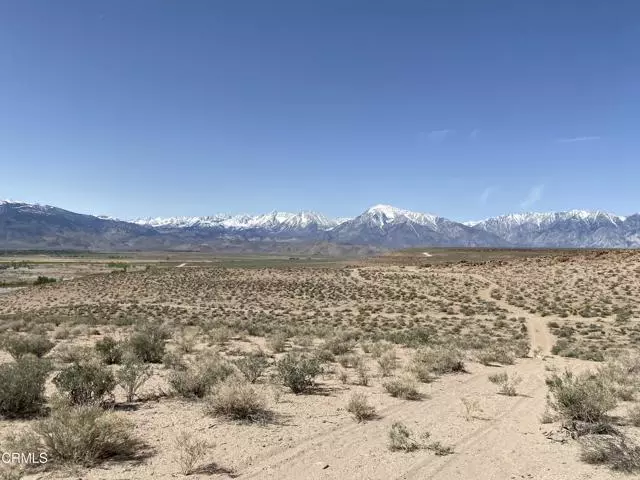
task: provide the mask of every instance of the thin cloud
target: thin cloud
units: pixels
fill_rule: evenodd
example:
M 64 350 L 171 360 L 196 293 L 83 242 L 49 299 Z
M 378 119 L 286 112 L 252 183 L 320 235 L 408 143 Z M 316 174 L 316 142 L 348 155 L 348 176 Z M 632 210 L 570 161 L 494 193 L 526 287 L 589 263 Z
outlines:
M 601 139 L 601 137 L 599 136 L 582 136 L 580 137 L 565 138 L 559 139 L 556 141 L 559 143 L 571 143 L 589 141 L 596 141 Z
M 544 185 L 537 185 L 532 187 L 529 191 L 525 199 L 521 202 L 520 206 L 523 208 L 528 208 L 530 207 L 542 199 L 544 192 Z
M 454 130 L 446 129 L 436 130 L 429 132 L 426 136 L 427 140 L 434 143 L 438 143 L 442 142 L 449 136 L 454 135 Z
M 488 187 L 484 189 L 479 198 L 481 204 L 483 204 L 483 205 L 487 203 L 490 196 L 494 193 L 495 189 L 494 187 Z
M 479 129 L 475 129 L 473 130 L 472 130 L 469 136 L 470 139 L 473 140 L 477 139 L 480 133 L 480 131 Z

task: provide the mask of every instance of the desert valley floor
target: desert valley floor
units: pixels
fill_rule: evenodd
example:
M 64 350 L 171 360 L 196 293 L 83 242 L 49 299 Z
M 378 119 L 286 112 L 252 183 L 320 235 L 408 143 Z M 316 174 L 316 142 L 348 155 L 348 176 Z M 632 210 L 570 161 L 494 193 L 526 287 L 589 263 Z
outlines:
M 49 362 L 42 409 L 29 415 L 5 415 L 0 424 L 2 452 L 11 452 L 27 442 L 51 453 L 49 463 L 25 468 L 4 464 L 1 478 L 158 479 L 180 477 L 262 479 L 588 479 L 631 478 L 634 463 L 640 459 L 640 376 L 640 253 L 625 251 L 430 251 L 410 251 L 363 260 L 224 259 L 185 254 L 101 256 L 27 255 L 0 258 L 0 326 L 3 337 L 2 366 L 11 365 L 31 350 Z M 43 422 L 53 419 L 58 397 L 72 398 L 76 408 L 99 408 L 127 434 L 136 447 L 117 451 L 117 445 L 74 459 L 64 439 L 50 440 Z M 583 418 L 568 417 L 551 388 L 567 372 L 594 372 L 611 395 L 606 411 L 594 423 L 607 430 L 582 432 Z M 78 365 L 90 365 L 110 387 L 92 396 L 93 406 L 84 406 L 75 389 L 60 379 Z M 618 463 L 592 453 L 599 439 L 621 438 L 630 449 Z M 128 367 L 128 349 L 138 352 L 136 367 L 144 381 L 128 399 L 122 370 Z M 57 278 L 55 283 L 30 284 L 37 278 Z M 30 337 L 45 347 L 28 346 Z

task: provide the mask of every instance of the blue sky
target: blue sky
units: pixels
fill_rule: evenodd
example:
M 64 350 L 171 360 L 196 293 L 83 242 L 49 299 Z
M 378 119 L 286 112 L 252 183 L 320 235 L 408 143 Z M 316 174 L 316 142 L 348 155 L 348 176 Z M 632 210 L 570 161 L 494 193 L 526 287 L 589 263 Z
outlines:
M 640 3 L 635 1 L 478 1 L 296 0 L 286 1 L 0 0 L 0 198 L 36 201 L 82 212 L 131 218 L 141 216 L 202 215 L 225 211 L 255 213 L 273 210 L 317 210 L 333 216 L 351 216 L 378 202 L 463 220 L 525 210 L 602 209 L 625 215 L 640 210 L 638 180 L 640 173 Z

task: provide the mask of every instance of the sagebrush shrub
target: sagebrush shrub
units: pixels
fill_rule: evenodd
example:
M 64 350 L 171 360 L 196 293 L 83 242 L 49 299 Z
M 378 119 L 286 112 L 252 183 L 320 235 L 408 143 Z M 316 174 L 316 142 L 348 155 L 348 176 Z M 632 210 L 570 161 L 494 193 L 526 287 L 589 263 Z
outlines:
M 252 352 L 243 357 L 232 362 L 251 384 L 257 382 L 269 366 L 268 358 L 263 352 Z
M 2 339 L 2 348 L 11 354 L 11 355 L 15 360 L 25 355 L 30 354 L 40 358 L 47 354 L 47 353 L 56 345 L 43 335 L 9 334 Z
M 122 366 L 117 372 L 116 375 L 118 383 L 125 392 L 126 396 L 127 402 L 133 402 L 137 392 L 152 375 L 151 367 L 140 361 L 135 355 L 130 354 L 125 356 Z
M 163 356 L 162 362 L 165 368 L 173 370 L 186 370 L 188 366 L 184 359 L 183 353 L 168 351 Z
M 94 362 L 75 363 L 63 369 L 54 377 L 53 382 L 58 389 L 68 397 L 69 402 L 73 405 L 99 404 L 105 401 L 105 398 L 112 393 L 116 385 L 116 380 L 111 370 L 102 364 L 94 361 Z
M 267 337 L 266 342 L 267 346 L 275 353 L 281 353 L 286 350 L 287 342 L 287 336 L 282 333 L 278 333 Z
M 339 334 L 341 335 L 336 335 L 325 340 L 323 348 L 331 352 L 335 355 L 342 355 L 350 352 L 355 347 L 355 343 L 348 335 L 344 334 Z
M 377 362 L 382 376 L 385 377 L 392 375 L 394 370 L 397 368 L 397 358 L 395 350 L 389 350 L 378 357 Z
M 317 358 L 304 356 L 300 354 L 289 353 L 276 363 L 277 372 L 284 385 L 290 388 L 293 393 L 302 393 L 307 391 L 315 385 L 315 378 L 322 373 L 322 366 L 320 362 Z
M 123 354 L 123 345 L 111 337 L 107 336 L 100 340 L 98 340 L 95 345 L 95 349 L 103 362 L 108 365 L 117 364 L 121 362 Z
M 350 397 L 346 410 L 352 414 L 353 414 L 357 421 L 361 422 L 375 418 L 376 412 L 375 407 L 369 404 L 367 396 L 363 393 L 357 392 Z
M 515 363 L 515 354 L 508 346 L 495 345 L 481 351 L 477 355 L 477 360 L 484 365 L 489 365 L 495 363 L 506 365 L 511 365 Z
M 609 466 L 612 470 L 621 471 L 627 473 L 632 473 L 640 471 L 640 446 L 636 445 L 633 441 L 623 435 L 588 435 L 580 439 L 581 451 L 581 459 L 587 463 L 594 464 L 603 464 Z
M 392 379 L 384 383 L 383 386 L 388 393 L 393 397 L 396 397 L 408 400 L 418 400 L 422 398 L 422 396 L 418 389 L 415 381 L 409 377 L 398 378 Z
M 189 365 L 183 370 L 173 370 L 169 376 L 168 381 L 174 392 L 187 399 L 199 399 L 203 398 L 210 393 L 214 385 L 224 380 L 233 373 L 234 369 L 228 362 L 218 355 L 214 355 L 198 359 Z
M 133 353 L 144 362 L 151 363 L 161 363 L 165 352 L 166 341 L 170 338 L 170 332 L 163 326 L 156 323 L 147 322 L 139 325 L 131 336 L 128 343 Z
M 636 404 L 629 409 L 627 415 L 629 421 L 633 426 L 640 427 L 640 404 Z
M 464 355 L 461 351 L 456 348 L 450 347 L 432 347 L 420 350 L 414 355 L 414 363 L 429 365 L 432 372 L 439 374 L 456 373 L 465 372 Z
M 48 462 L 62 465 L 66 464 L 92 466 L 105 460 L 116 457 L 123 458 L 135 458 L 144 444 L 134 436 L 134 426 L 124 418 L 96 406 L 85 405 L 76 407 L 58 402 L 49 417 L 38 421 L 27 431 L 10 437 L 7 441 L 14 451 L 43 452 L 47 454 Z
M 266 407 L 266 399 L 256 389 L 253 385 L 243 379 L 232 376 L 217 386 L 208 401 L 209 411 L 213 414 L 227 417 L 236 420 L 256 421 L 265 418 L 267 412 Z
M 640 353 L 623 352 L 618 352 L 615 357 L 608 358 L 605 364 L 598 368 L 598 375 L 600 376 L 611 384 L 616 396 L 621 400 L 626 401 L 632 401 L 639 390 L 640 392 Z
M 41 412 L 46 402 L 45 393 L 45 384 L 52 365 L 49 361 L 30 355 L 25 355 L 13 362 L 0 365 L 0 416 L 9 418 L 30 416 Z
M 607 412 L 615 408 L 617 404 L 614 392 L 610 384 L 604 380 L 601 376 L 587 372 L 575 375 L 571 372 L 567 371 L 561 375 L 555 374 L 547 380 L 550 392 L 549 405 L 564 418 L 571 421 L 581 421 L 591 423 L 599 423 L 605 420 Z

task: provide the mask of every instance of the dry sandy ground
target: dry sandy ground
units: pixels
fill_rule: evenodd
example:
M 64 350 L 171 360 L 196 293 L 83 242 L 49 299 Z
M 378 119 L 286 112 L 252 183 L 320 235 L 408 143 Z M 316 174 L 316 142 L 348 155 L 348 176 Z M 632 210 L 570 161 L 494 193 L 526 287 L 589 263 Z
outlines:
M 206 416 L 201 404 L 171 399 L 139 403 L 137 409 L 121 413 L 136 423 L 136 433 L 149 444 L 154 454 L 139 463 L 109 462 L 91 470 L 37 474 L 34 478 L 80 478 L 88 480 L 165 479 L 180 477 L 175 440 L 179 433 L 186 430 L 210 442 L 211 446 L 200 462 L 205 470 L 189 478 L 318 479 L 518 479 L 555 480 L 632 478 L 580 462 L 578 444 L 572 441 L 558 442 L 559 424 L 542 424 L 540 418 L 545 410 L 547 390 L 545 379 L 551 370 L 593 368 L 597 363 L 551 356 L 551 349 L 555 341 L 547 326 L 548 319 L 490 296 L 490 291 L 500 286 L 482 274 L 454 271 L 438 271 L 436 275 L 473 279 L 483 285 L 478 294 L 485 301 L 493 302 L 513 316 L 525 318 L 531 345 L 531 358 L 520 359 L 514 366 L 494 367 L 468 362 L 468 373 L 444 376 L 430 384 L 420 384 L 425 398 L 419 401 L 400 400 L 389 396 L 382 386 L 383 379 L 375 376 L 369 386 L 343 385 L 330 374 L 321 379 L 319 394 L 305 395 L 276 392 L 271 385 L 260 386 L 276 416 L 273 422 L 260 425 L 235 423 Z M 417 434 L 429 431 L 431 439 L 454 447 L 454 454 L 437 457 L 432 451 L 392 452 L 387 448 L 389 427 L 399 420 Z M 379 418 L 358 424 L 344 408 L 354 391 L 363 391 L 377 410 Z M 488 375 L 503 370 L 521 377 L 517 397 L 498 395 L 496 386 L 488 380 Z M 462 399 L 476 400 L 480 408 L 470 419 L 466 415 Z M 22 423 L 5 421 L 0 424 L 0 434 L 4 434 Z M 420 273 L 421 269 L 405 268 L 408 274 Z M 359 270 L 353 270 L 353 278 L 363 279 Z M 407 351 L 400 351 L 400 357 L 406 359 Z
M 536 358 L 505 368 L 510 374 L 517 373 L 523 378 L 516 397 L 500 396 L 486 377 L 499 369 L 475 364 L 468 365 L 470 373 L 446 376 L 431 385 L 422 385 L 429 397 L 421 401 L 406 401 L 390 398 L 377 382 L 368 387 L 340 386 L 326 382 L 327 394 L 302 396 L 287 394 L 271 406 L 279 413 L 275 424 L 259 425 L 240 425 L 210 418 L 192 404 L 175 400 L 143 404 L 138 411 L 126 413 L 138 426 L 137 431 L 158 453 L 139 465 L 115 463 L 75 474 L 67 472 L 53 476 L 58 478 L 109 479 L 180 478 L 175 440 L 180 432 L 187 430 L 215 444 L 201 460 L 211 473 L 191 475 L 191 478 L 240 478 L 271 479 L 525 479 L 600 479 L 617 478 L 609 470 L 579 462 L 577 444 L 570 442 L 562 444 L 546 438 L 558 425 L 541 423 L 540 418 L 546 407 L 545 366 L 584 368 L 586 362 Z M 390 452 L 387 447 L 389 427 L 396 421 L 402 421 L 417 434 L 428 431 L 433 439 L 454 447 L 455 453 L 448 456 L 437 456 L 425 449 L 410 453 Z M 365 391 L 377 408 L 380 419 L 357 424 L 343 408 L 353 390 Z M 482 411 L 470 420 L 466 419 L 462 398 L 476 399 Z

